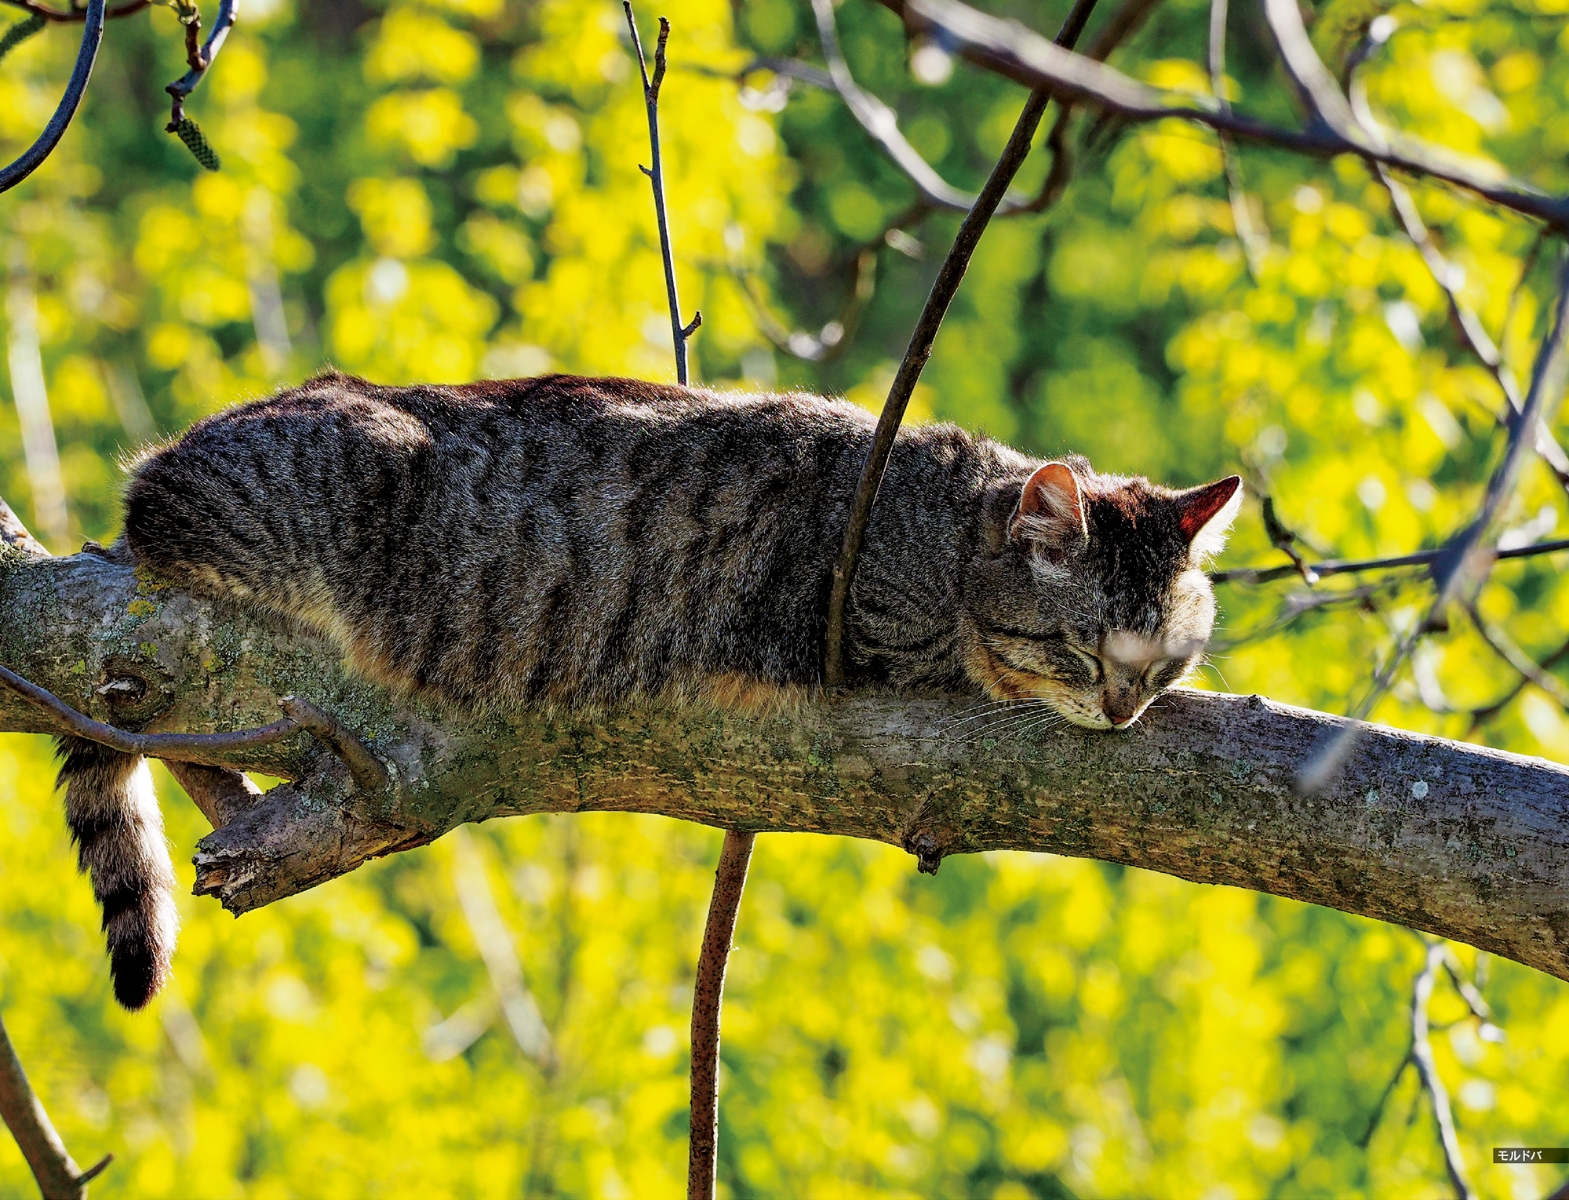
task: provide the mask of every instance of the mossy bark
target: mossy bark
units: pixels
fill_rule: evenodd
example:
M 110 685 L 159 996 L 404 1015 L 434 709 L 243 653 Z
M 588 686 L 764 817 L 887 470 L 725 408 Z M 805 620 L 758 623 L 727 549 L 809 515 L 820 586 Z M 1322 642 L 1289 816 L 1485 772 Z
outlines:
M 1341 719 L 1252 697 L 1174 692 L 1126 735 L 1025 727 L 998 716 L 974 716 L 972 697 L 859 694 L 808 699 L 764 713 L 644 705 L 595 715 L 523 713 L 473 720 L 400 699 L 345 672 L 327 642 L 280 623 L 184 593 L 101 555 L 49 557 L 0 546 L 0 662 L 96 718 L 133 729 L 202 732 L 257 726 L 277 719 L 279 697 L 299 694 L 337 716 L 389 765 L 394 782 L 380 795 L 356 794 L 341 765 L 305 734 L 225 761 L 292 780 L 255 800 L 237 790 L 204 807 L 220 826 L 198 845 L 198 889 L 239 914 L 348 872 L 370 858 L 427 843 L 461 823 L 495 816 L 602 809 L 645 812 L 749 831 L 806 831 L 872 838 L 908 849 L 930 870 L 949 854 L 1005 848 L 1091 857 L 1313 902 L 1455 938 L 1569 980 L 1569 769 L 1548 762 L 1370 726 L 1331 785 L 1310 799 L 1293 792 L 1296 769 Z M 47 732 L 48 720 L 12 694 L 0 692 L 0 729 Z M 114 680 L 130 680 L 131 690 L 98 691 Z

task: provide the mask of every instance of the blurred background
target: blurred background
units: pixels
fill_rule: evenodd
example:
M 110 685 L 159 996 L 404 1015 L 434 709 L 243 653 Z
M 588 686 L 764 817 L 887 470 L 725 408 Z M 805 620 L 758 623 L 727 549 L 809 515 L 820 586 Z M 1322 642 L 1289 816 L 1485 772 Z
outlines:
M 162 7 L 111 22 L 84 110 L 46 167 L 0 202 L 8 388 L 0 407 L 0 492 L 56 553 L 117 534 L 117 458 L 220 407 L 302 379 L 326 363 L 384 382 L 459 381 L 561 370 L 672 379 L 669 330 L 648 184 L 646 120 L 620 6 L 601 0 L 252 0 L 190 109 L 223 162 L 210 174 L 169 134 L 163 85 L 185 70 L 180 24 Z M 719 1181 L 725 1197 L 1426 1197 L 1450 1194 L 1430 1109 L 1404 1059 L 1424 943 L 1412 932 L 1256 894 L 1084 861 L 1001 853 L 950 859 L 929 879 L 901 851 L 854 841 L 779 835 L 760 838 L 726 991 Z M 116 1153 L 94 1197 L 654 1197 L 684 1195 L 688 1005 L 719 833 L 659 819 L 607 814 L 498 820 L 233 921 L 210 902 L 185 898 L 174 986 L 140 1016 L 115 1008 L 88 883 L 76 876 L 44 738 L 0 735 L 0 1008 L 44 1101 L 80 1163 Z M 1383 556 L 1434 547 L 1469 518 L 1500 449 L 1498 386 L 1455 340 L 1443 295 L 1364 165 L 1241 151 L 1242 238 L 1215 137 L 1176 123 L 1127 127 L 1087 115 L 1067 126 L 1075 173 L 1055 207 L 995 222 L 982 243 L 911 409 L 1045 453 L 1081 450 L 1100 467 L 1187 485 L 1242 470 L 1252 496 L 1222 565 L 1282 564 L 1260 517 L 1263 494 L 1309 556 Z M 932 210 L 824 82 L 819 20 L 807 0 L 672 0 L 671 66 L 660 105 L 672 226 L 684 307 L 702 309 L 693 378 L 721 388 L 811 388 L 879 406 L 958 217 Z M 1569 188 L 1569 27 L 1559 0 L 1325 0 L 1311 16 L 1318 49 L 1338 68 L 1376 17 L 1398 24 L 1364 74 L 1373 106 L 1409 129 L 1559 191 Z M 1432 1039 L 1471 1175 L 1482 1195 L 1536 1200 L 1561 1182 L 1550 1168 L 1489 1166 L 1490 1146 L 1569 1144 L 1569 984 L 1455 947 L 1493 1008 L 1502 1041 L 1439 979 Z M 1425 643 L 1374 719 L 1569 762 L 1569 590 L 1560 556 L 1501 563 L 1479 601 L 1483 627 L 1550 669 L 1529 685 L 1470 623 Z M 1344 712 L 1431 596 L 1419 572 L 1225 587 L 1215 653 L 1199 684 Z M 833 15 L 854 78 L 896 109 L 907 142 L 955 188 L 978 188 L 1023 103 L 1020 88 L 905 40 L 897 18 L 868 0 L 849 0 Z M 1558 254 L 1524 221 L 1424 187 L 1416 198 L 1458 270 L 1454 281 L 1522 378 L 1545 326 Z M 76 49 L 74 27 L 50 27 L 0 62 L 0 152 L 11 158 L 47 120 Z M 1205 91 L 1206 3 L 1164 0 L 1112 58 L 1122 70 L 1163 85 Z M 1230 18 L 1232 99 L 1275 120 L 1295 121 L 1258 12 L 1243 2 Z M 1515 545 L 1565 528 L 1563 490 L 1535 463 L 1507 517 Z M 515 961 L 558 1050 L 544 1068 L 519 1047 L 500 1006 L 517 989 Z M 161 768 L 157 776 L 183 885 L 204 822 Z M 989 5 L 1050 35 L 1065 3 Z M 0 1138 L 0 1194 L 33 1189 L 14 1143 Z M 1038 148 L 1018 186 L 1033 194 L 1050 161 Z

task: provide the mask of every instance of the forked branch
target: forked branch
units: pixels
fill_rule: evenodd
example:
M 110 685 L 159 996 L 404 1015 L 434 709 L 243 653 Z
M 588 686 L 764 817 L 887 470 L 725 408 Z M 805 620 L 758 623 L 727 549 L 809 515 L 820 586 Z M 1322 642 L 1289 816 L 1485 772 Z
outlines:
M 15 1139 L 41 1191 L 43 1200 L 86 1200 L 89 1183 L 106 1169 L 113 1160 L 113 1155 L 106 1155 L 90 1169 L 82 1171 L 69 1153 L 29 1081 L 2 1020 L 0 1020 L 0 1115 Z
M 689 383 L 687 341 L 702 323 L 702 312 L 696 312 L 691 322 L 683 326 L 677 287 L 665 196 L 658 118 L 659 93 L 667 68 L 666 49 L 670 31 L 669 20 L 659 17 L 660 30 L 656 46 L 654 72 L 650 78 L 634 15 L 631 0 L 622 0 L 625 14 L 642 81 L 651 145 L 651 167 L 639 167 L 650 180 L 660 241 L 678 382 L 683 386 Z
M 1017 22 L 992 17 L 956 0 L 878 0 L 903 18 L 907 32 L 937 37 L 969 61 L 1052 96 L 1065 97 L 1133 121 L 1179 118 L 1203 124 L 1243 140 L 1320 158 L 1349 153 L 1395 169 L 1448 182 L 1509 209 L 1559 227 L 1569 227 L 1569 200 L 1548 194 L 1487 167 L 1475 167 L 1446 152 L 1403 136 L 1375 137 L 1345 118 L 1350 112 L 1343 97 L 1323 110 L 1329 117 L 1300 130 L 1284 128 L 1223 107 L 1214 98 L 1150 86 L 1086 56 L 1074 54 Z M 1318 85 L 1301 47 L 1313 53 L 1298 15 L 1293 19 L 1282 0 L 1270 0 L 1268 11 L 1272 29 L 1294 75 Z M 1319 99 L 1317 85 L 1310 96 Z
M 833 569 L 827 620 L 823 677 L 826 687 L 841 687 L 845 684 L 844 657 L 845 613 L 861 544 L 906 409 L 933 349 L 938 332 L 984 231 L 1002 203 L 1015 175 L 1027 156 L 1051 95 L 1044 89 L 1030 94 L 1001 155 L 979 195 L 969 210 L 933 284 L 883 408 L 852 500 L 847 524 Z M 1053 47 L 1065 53 L 1078 41 L 1097 0 L 1077 0 Z

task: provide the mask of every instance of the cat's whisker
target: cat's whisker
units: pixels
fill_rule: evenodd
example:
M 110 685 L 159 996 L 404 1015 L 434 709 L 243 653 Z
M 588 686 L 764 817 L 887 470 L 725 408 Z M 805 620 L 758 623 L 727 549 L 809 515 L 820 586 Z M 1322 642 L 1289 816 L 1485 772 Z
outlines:
M 1031 700 L 1018 703 L 1020 711 L 1003 717 L 993 724 L 981 726 L 965 735 L 962 740 L 971 741 L 987 735 L 1014 736 L 1020 728 L 1033 723 L 1067 721 L 1045 700 Z
M 944 718 L 945 722 L 954 722 L 964 720 L 973 719 L 977 716 L 984 716 L 997 711 L 1011 707 L 1015 702 L 1010 700 L 987 699 L 988 700 L 967 706 L 948 717 Z
M 948 723 L 957 725 L 985 719 L 998 714 L 1013 711 L 1022 707 L 1047 703 L 1037 696 L 1024 699 L 991 700 L 981 704 L 974 705 L 947 719 Z

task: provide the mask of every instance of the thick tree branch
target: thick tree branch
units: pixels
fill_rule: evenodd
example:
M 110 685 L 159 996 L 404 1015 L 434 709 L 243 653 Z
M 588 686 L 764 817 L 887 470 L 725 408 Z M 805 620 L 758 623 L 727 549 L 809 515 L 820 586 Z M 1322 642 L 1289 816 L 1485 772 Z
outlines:
M 933 866 L 946 854 L 1005 848 L 1090 857 L 1297 898 L 1455 938 L 1569 980 L 1569 767 L 1374 726 L 1358 741 L 1322 794 L 1303 799 L 1291 791 L 1296 766 L 1342 719 L 1253 698 L 1174 692 L 1125 736 L 1070 729 L 1034 733 L 999 718 L 964 723 L 972 697 L 907 697 L 862 693 L 829 700 L 807 697 L 769 714 L 651 707 L 580 716 L 521 714 L 466 721 L 402 701 L 342 671 L 323 640 L 180 592 L 112 560 L 89 554 L 51 560 L 0 547 L 0 662 L 93 716 L 156 731 L 202 732 L 261 724 L 283 695 L 299 694 L 336 716 L 393 768 L 390 788 L 372 797 L 354 789 L 345 766 L 307 734 L 233 755 L 228 763 L 294 780 L 245 806 L 198 846 L 198 889 L 239 914 L 349 872 L 368 859 L 426 843 L 466 821 L 507 815 L 592 809 L 650 812 L 742 831 L 809 831 L 871 838 L 917 851 Z M 53 728 L 31 704 L 0 694 L 0 729 L 48 732 Z M 146 691 L 125 714 L 97 690 L 109 677 L 139 677 Z

